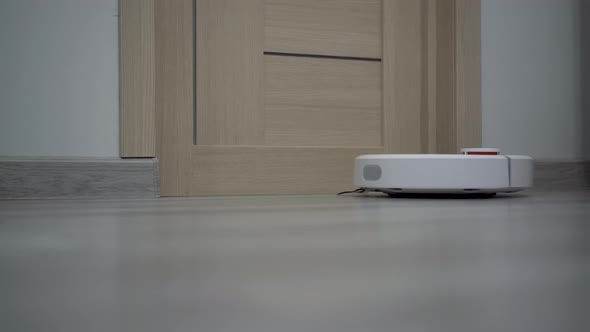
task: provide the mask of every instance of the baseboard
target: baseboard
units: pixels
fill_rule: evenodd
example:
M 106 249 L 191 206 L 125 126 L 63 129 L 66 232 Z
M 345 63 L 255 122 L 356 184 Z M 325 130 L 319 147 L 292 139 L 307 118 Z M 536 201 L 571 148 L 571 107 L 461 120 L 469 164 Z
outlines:
M 535 162 L 535 174 L 534 183 L 535 189 L 542 190 L 577 191 L 590 190 L 590 161 L 545 161 L 541 160 Z
M 159 162 L 156 158 L 136 159 L 121 159 L 117 158 L 107 159 L 85 158 L 32 158 L 0 157 L 0 199 L 42 199 L 65 198 L 133 198 L 160 197 Z
M 67 198 L 150 198 L 159 197 L 160 193 L 159 170 L 159 162 L 156 158 L 134 159 L 56 158 L 30 158 L 0 157 L 0 199 L 44 199 Z M 536 161 L 535 166 L 535 189 L 540 190 L 571 191 L 590 190 L 590 161 Z

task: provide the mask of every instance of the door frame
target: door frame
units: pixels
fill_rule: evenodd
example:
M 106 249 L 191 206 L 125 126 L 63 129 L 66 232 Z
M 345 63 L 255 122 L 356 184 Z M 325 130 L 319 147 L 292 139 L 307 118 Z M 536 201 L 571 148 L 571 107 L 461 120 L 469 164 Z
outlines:
M 481 97 L 481 0 L 383 0 L 383 71 L 383 108 L 392 108 L 394 116 L 384 119 L 385 133 L 384 146 L 386 153 L 455 153 L 462 147 L 481 147 L 482 133 Z M 195 25 L 194 0 L 120 0 L 120 157 L 125 158 L 157 157 L 160 161 L 162 196 L 185 196 L 190 194 L 190 184 L 185 179 L 191 175 L 191 152 L 193 137 L 195 93 Z

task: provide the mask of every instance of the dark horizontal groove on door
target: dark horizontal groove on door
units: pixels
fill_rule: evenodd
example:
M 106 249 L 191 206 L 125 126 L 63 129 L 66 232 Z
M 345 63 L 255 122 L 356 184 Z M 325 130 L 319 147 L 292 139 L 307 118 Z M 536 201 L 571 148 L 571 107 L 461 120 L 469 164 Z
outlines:
M 340 56 L 327 55 L 307 54 L 293 53 L 273 52 L 264 52 L 265 55 L 276 56 L 296 57 L 317 58 L 329 59 L 346 60 L 365 61 L 380 62 L 383 61 L 379 58 L 356 57 Z

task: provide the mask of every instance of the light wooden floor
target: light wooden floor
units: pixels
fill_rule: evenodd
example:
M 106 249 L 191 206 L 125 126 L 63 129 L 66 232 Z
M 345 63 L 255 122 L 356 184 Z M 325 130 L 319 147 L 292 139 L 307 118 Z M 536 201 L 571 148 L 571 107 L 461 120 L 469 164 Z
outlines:
M 200 331 L 280 332 L 301 331 L 569 331 L 588 331 L 590 320 L 590 193 L 530 193 L 521 195 L 484 200 L 391 199 L 382 197 L 296 196 L 105 201 L 0 201 L 0 331 Z

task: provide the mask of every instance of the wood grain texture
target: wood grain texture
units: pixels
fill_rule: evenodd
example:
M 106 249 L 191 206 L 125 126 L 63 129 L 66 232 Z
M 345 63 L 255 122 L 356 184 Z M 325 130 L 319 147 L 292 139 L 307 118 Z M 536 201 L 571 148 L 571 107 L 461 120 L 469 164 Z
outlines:
M 590 190 L 590 161 L 535 161 L 534 185 L 535 189 L 544 190 L 558 190 L 567 191 Z
M 264 140 L 264 22 L 264 0 L 197 0 L 197 53 L 196 57 L 197 69 L 197 109 L 196 114 L 197 138 L 196 142 L 200 145 L 249 145 L 262 144 Z
M 381 0 L 266 0 L 265 11 L 265 28 L 266 42 L 265 51 L 294 53 L 380 58 L 382 54 L 381 11 Z
M 0 163 L 0 199 L 29 199 L 52 198 L 119 198 L 142 197 L 159 197 L 159 172 L 157 159 L 100 159 L 88 158 L 84 159 L 50 158 L 1 158 Z
M 481 97 L 482 93 L 481 76 L 481 0 L 456 0 L 456 80 L 457 144 L 458 149 L 472 147 L 480 147 L 482 143 L 482 128 Z
M 342 60 L 276 56 L 266 56 L 265 119 L 265 140 L 267 145 L 276 146 L 351 146 L 378 147 L 382 146 L 381 69 L 381 62 Z
M 456 72 L 455 1 L 451 0 L 440 1 L 436 0 L 428 0 L 436 3 L 432 10 L 436 16 L 435 43 L 429 51 L 436 52 L 436 66 L 434 70 L 437 76 L 433 80 L 436 85 L 436 89 L 435 106 L 436 110 L 435 130 L 429 134 L 435 138 L 436 144 L 436 153 L 458 153 L 460 150 L 457 145 L 457 125 L 470 125 L 467 123 L 461 123 L 457 122 L 456 105 Z
M 157 46 L 156 59 L 156 114 L 158 128 L 156 156 L 160 159 L 161 177 L 162 183 L 161 190 L 163 196 L 187 196 L 190 192 L 190 187 L 191 149 L 193 138 L 193 0 L 156 0 L 156 40 Z
M 120 7 L 120 140 L 120 157 L 154 157 L 156 152 L 155 121 L 155 29 L 154 0 L 120 0 Z
M 280 122 L 296 122 L 303 117 L 294 113 L 294 119 L 273 118 L 265 112 L 264 47 L 260 41 L 265 34 L 262 0 L 249 1 L 227 0 L 196 0 L 203 18 L 197 21 L 198 77 L 197 140 L 204 150 L 193 146 L 193 69 L 192 19 L 193 9 L 191 0 L 156 0 L 156 116 L 157 130 L 156 151 L 162 166 L 162 194 L 169 196 L 196 194 L 267 193 L 297 193 L 300 187 L 292 185 L 292 178 L 300 180 L 309 192 L 321 192 L 330 186 L 324 183 L 310 188 L 311 182 L 304 182 L 309 174 L 321 174 L 332 158 L 342 162 L 341 151 L 354 151 L 357 155 L 368 150 L 357 148 L 268 147 L 252 147 L 266 142 L 265 124 L 272 123 L 291 129 Z M 443 147 L 449 150 L 481 140 L 481 107 L 476 101 L 481 100 L 481 78 L 479 72 L 479 47 L 471 47 L 479 42 L 479 34 L 471 32 L 470 27 L 479 25 L 479 6 L 464 0 L 454 2 L 455 8 L 449 13 L 448 2 L 438 1 L 434 7 L 428 0 L 383 0 L 382 105 L 381 142 L 385 149 L 369 150 L 393 153 L 425 152 Z M 292 172 L 285 178 L 276 176 L 272 182 L 264 182 L 263 174 L 276 174 L 282 167 Z M 247 172 L 239 174 L 234 169 L 243 157 Z M 256 189 L 250 192 L 246 185 L 247 174 Z M 455 17 L 442 33 L 439 29 L 450 17 Z M 232 152 L 220 146 L 214 147 L 208 145 L 234 145 Z M 317 168 L 309 167 L 311 161 L 321 161 Z M 232 179 L 237 179 L 238 189 L 231 189 Z M 284 144 L 313 144 L 295 140 Z M 296 140 L 310 134 L 295 134 Z M 331 164 L 332 173 L 340 174 L 341 170 L 335 170 Z M 278 130 L 268 137 L 278 137 Z M 297 177 L 296 168 L 304 177 Z M 346 152 L 347 159 L 354 153 Z M 201 45 L 211 45 L 210 50 Z M 430 12 L 436 6 L 437 13 Z M 270 163 L 278 167 L 264 166 Z M 457 68 L 450 69 L 453 62 Z M 436 29 L 436 38 L 431 34 Z M 257 104 L 261 107 L 245 106 Z M 326 180 L 331 185 L 337 183 Z
M 361 154 L 382 153 L 383 149 L 342 148 L 268 147 L 212 147 L 194 146 L 193 151 L 192 195 L 262 194 L 301 194 L 334 193 L 352 188 L 354 158 Z
M 426 36 L 425 40 L 427 52 L 425 63 L 426 68 L 424 72 L 426 76 L 423 83 L 426 84 L 426 99 L 427 107 L 423 107 L 422 129 L 423 133 L 422 148 L 422 152 L 433 153 L 437 153 L 437 116 L 438 110 L 437 103 L 438 89 L 439 85 L 437 84 L 438 77 L 437 73 L 438 69 L 438 52 L 437 47 L 438 43 L 437 32 L 439 22 L 437 12 L 437 8 L 438 0 L 426 0 L 425 6 L 426 14 Z
M 465 7 L 474 7 L 473 3 L 467 2 L 428 0 L 415 1 L 411 0 L 384 0 L 384 41 L 383 78 L 384 137 L 386 151 L 397 153 L 455 153 L 465 146 L 481 146 L 481 106 L 477 106 L 477 100 L 481 101 L 481 76 L 477 74 L 480 67 L 479 54 L 474 54 L 475 44 L 479 45 L 480 35 L 468 31 L 480 22 L 479 14 Z M 466 46 L 458 46 L 462 34 L 470 36 Z M 459 27 L 459 16 L 471 23 Z M 459 57 L 460 49 L 469 49 L 469 54 L 463 54 L 463 61 Z M 458 103 L 459 98 L 463 102 L 462 106 Z M 462 82 L 457 78 L 462 75 Z
M 425 52 L 423 43 L 425 24 L 425 20 L 423 8 L 425 2 L 413 0 L 383 0 L 383 91 L 384 145 L 386 153 L 421 153 L 423 148 L 422 117 L 423 108 L 427 105 L 425 101 L 426 97 L 423 81 L 424 77 L 424 62 Z

